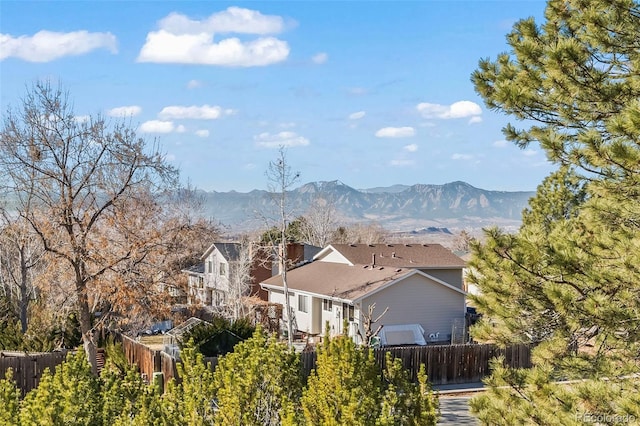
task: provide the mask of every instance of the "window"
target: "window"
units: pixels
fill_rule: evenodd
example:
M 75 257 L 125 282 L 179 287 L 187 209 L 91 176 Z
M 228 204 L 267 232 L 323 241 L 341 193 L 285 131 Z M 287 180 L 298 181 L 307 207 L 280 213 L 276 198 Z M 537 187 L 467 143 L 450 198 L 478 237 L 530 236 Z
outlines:
M 301 312 L 307 313 L 308 311 L 307 298 L 307 296 L 303 295 L 298 295 L 298 310 Z
M 343 319 L 347 319 L 349 321 L 354 321 L 354 306 L 343 303 Z
M 212 261 L 208 261 L 207 264 L 207 273 L 212 273 L 213 271 L 213 263 Z
M 226 264 L 222 263 L 220 265 L 220 275 L 222 276 L 226 276 Z
M 325 299 L 323 301 L 323 310 L 328 311 L 332 311 L 332 301 L 333 300 Z

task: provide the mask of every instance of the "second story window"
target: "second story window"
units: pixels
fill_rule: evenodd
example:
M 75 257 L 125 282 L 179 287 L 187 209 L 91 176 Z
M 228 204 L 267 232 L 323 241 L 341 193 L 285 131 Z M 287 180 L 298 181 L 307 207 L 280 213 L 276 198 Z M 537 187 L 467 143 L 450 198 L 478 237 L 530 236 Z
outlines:
M 222 263 L 220 265 L 220 275 L 222 276 L 226 276 L 227 272 L 226 271 L 226 264 Z
M 298 295 L 298 310 L 301 312 L 307 313 L 308 311 L 307 296 L 303 295 Z
M 326 299 L 324 299 L 323 302 L 323 310 L 326 311 L 332 311 L 332 300 Z
M 207 261 L 207 273 L 212 273 L 213 271 L 213 262 L 211 261 Z

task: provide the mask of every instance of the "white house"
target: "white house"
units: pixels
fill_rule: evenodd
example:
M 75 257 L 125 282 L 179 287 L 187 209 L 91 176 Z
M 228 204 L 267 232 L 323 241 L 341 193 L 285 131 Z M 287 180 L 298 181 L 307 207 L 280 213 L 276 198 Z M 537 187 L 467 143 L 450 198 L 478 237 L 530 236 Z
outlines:
M 240 261 L 242 245 L 239 243 L 213 243 L 205 252 L 201 257 L 202 263 L 201 263 L 183 271 L 188 274 L 188 299 L 189 303 L 198 303 L 210 306 L 220 306 L 225 304 L 229 291 L 230 275 L 232 268 Z
M 358 330 L 364 336 L 363 324 L 371 306 L 375 305 L 374 318 L 387 310 L 377 324 L 373 324 L 373 330 L 380 326 L 417 324 L 422 327 L 427 341 L 443 341 L 449 339 L 455 324 L 464 324 L 466 293 L 463 289 L 462 272 L 465 262 L 440 245 L 400 244 L 353 245 L 341 244 L 327 246 L 315 256 L 313 262 L 287 272 L 287 281 L 294 328 L 299 331 L 314 335 L 323 333 L 325 324 L 329 324 L 331 334 L 341 333 L 346 320 L 348 334 L 358 340 Z M 269 292 L 269 302 L 285 304 L 282 277 L 278 275 L 262 282 L 262 287 Z
M 267 300 L 267 295 L 259 285 L 260 281 L 268 278 L 278 271 L 278 262 L 273 259 L 274 248 L 257 244 L 245 246 L 240 243 L 228 243 L 213 243 L 200 258 L 200 263 L 184 270 L 188 277 L 188 303 L 219 307 L 225 305 L 229 298 L 230 285 L 237 285 L 242 281 L 248 288 L 243 296 L 250 295 Z M 293 266 L 310 260 L 322 249 L 307 244 L 289 243 L 287 250 L 287 257 Z

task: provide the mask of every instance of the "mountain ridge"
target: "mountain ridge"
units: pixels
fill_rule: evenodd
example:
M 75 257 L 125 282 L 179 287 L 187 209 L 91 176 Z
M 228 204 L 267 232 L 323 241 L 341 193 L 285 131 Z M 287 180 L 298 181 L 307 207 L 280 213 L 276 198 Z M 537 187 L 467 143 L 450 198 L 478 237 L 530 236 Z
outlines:
M 490 226 L 512 227 L 520 224 L 522 211 L 536 191 L 501 191 L 480 189 L 460 180 L 439 185 L 433 184 L 395 185 L 387 187 L 356 189 L 338 180 L 309 182 L 287 192 L 287 209 L 293 217 L 305 214 L 316 199 L 328 200 L 334 205 L 337 221 L 341 224 L 366 223 L 375 222 L 392 231 L 406 231 L 429 227 L 470 228 Z M 248 192 L 229 191 L 225 192 L 197 190 L 203 200 L 204 215 L 211 216 L 234 231 L 246 231 L 263 228 L 270 213 L 275 212 L 273 195 L 266 190 L 254 189 Z

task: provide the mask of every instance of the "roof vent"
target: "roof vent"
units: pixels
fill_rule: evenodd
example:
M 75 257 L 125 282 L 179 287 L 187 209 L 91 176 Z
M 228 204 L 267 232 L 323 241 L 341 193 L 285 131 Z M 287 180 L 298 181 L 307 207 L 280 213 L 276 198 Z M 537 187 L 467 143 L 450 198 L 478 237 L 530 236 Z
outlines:
M 375 247 L 375 245 L 374 244 L 370 244 L 367 246 L 371 247 Z
M 391 244 L 387 244 L 387 247 L 393 247 L 393 245 Z
M 399 268 L 394 271 L 396 272 L 400 272 L 403 270 Z
M 357 245 L 355 244 L 351 244 L 348 246 L 353 247 L 357 247 Z
M 411 245 L 409 244 L 405 244 L 405 247 L 411 247 Z
M 383 270 L 385 268 L 381 266 L 380 268 L 379 266 L 379 270 Z

